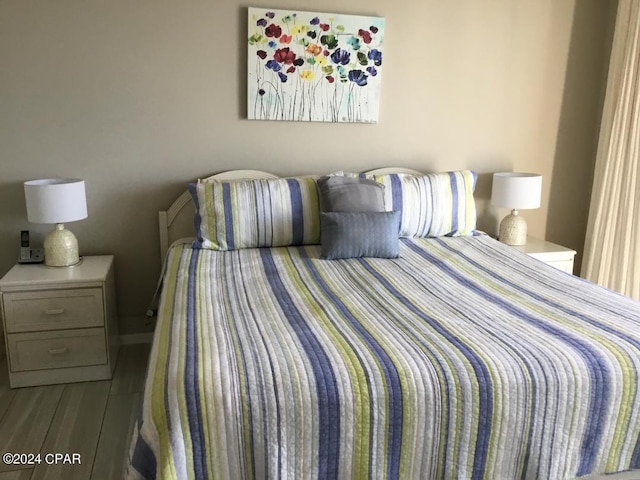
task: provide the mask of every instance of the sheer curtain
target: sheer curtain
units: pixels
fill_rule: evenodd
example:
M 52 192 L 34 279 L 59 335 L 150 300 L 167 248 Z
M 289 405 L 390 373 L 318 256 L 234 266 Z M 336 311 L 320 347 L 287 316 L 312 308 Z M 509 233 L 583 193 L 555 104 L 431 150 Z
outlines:
M 620 0 L 618 7 L 597 156 L 582 270 L 582 276 L 601 285 L 640 300 L 640 76 L 640 0 Z

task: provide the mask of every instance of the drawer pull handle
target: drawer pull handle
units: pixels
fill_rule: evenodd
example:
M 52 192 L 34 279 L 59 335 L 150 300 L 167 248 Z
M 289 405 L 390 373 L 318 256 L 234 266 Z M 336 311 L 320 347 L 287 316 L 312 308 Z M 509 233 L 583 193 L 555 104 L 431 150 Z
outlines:
M 68 351 L 68 347 L 62 347 L 64 348 L 53 349 L 49 349 L 48 352 L 52 355 L 60 355 L 65 353 Z
M 59 309 L 48 309 L 43 312 L 47 315 L 59 315 L 64 313 L 66 309 L 62 308 L 57 308 Z

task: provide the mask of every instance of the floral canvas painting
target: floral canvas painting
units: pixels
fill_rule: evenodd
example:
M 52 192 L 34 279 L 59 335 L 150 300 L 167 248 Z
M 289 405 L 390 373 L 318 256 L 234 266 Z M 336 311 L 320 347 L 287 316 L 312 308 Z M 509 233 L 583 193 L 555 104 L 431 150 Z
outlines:
M 248 119 L 305 121 L 374 123 L 378 121 L 383 52 L 384 18 L 257 8 L 248 8 Z

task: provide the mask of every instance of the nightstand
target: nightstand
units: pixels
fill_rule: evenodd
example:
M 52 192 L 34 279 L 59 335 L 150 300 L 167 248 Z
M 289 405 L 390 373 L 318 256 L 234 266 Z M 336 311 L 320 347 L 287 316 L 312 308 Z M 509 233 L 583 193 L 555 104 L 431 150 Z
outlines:
M 529 255 L 561 270 L 568 273 L 573 273 L 574 259 L 576 251 L 570 249 L 547 241 L 531 237 L 527 237 L 527 245 L 513 247 Z
M 44 265 L 15 265 L 0 281 L 0 291 L 10 383 L 11 388 L 38 385 L 109 379 L 114 369 L 118 346 L 116 304 L 115 300 L 113 256 L 86 256 L 79 265 L 71 267 L 48 267 Z

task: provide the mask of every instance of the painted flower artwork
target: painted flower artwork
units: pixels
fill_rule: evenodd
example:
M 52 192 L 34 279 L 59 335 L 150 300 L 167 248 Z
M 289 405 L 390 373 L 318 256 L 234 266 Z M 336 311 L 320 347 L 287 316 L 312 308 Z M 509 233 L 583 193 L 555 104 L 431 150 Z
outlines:
M 255 8 L 248 8 L 248 119 L 276 120 L 374 123 L 378 121 L 381 74 L 383 62 L 383 50 L 384 18 Z

